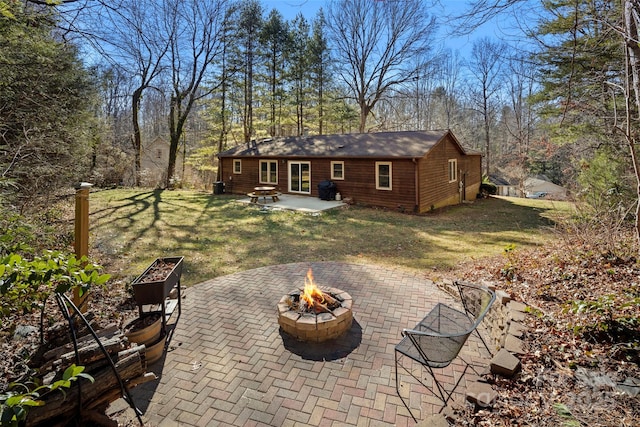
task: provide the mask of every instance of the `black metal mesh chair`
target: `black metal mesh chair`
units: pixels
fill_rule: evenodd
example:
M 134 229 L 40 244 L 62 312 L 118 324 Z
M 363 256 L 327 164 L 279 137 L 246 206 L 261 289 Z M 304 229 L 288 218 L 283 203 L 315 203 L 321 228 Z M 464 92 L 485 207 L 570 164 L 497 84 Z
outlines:
M 466 361 L 464 371 L 452 389 L 447 390 L 436 377 L 434 370 L 447 367 L 457 357 L 470 335 L 475 331 L 489 353 L 491 352 L 477 329 L 479 325 L 495 300 L 495 293 L 487 288 L 469 284 L 456 282 L 464 310 L 462 311 L 442 303 L 437 304 L 413 329 L 404 329 L 402 333 L 403 339 L 395 346 L 396 382 L 396 391 L 411 415 L 415 419 L 409 407 L 400 394 L 398 366 L 401 367 L 435 396 L 443 402 L 442 411 L 464 375 L 469 365 Z M 424 367 L 432 378 L 435 386 L 431 388 L 407 368 L 400 363 L 403 356 L 408 357 Z

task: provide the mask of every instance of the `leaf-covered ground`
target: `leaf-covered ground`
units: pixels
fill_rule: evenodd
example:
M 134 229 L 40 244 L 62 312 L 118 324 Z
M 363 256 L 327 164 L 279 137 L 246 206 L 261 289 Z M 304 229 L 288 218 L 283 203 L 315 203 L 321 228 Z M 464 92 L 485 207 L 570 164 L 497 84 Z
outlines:
M 528 330 L 523 338 L 529 352 L 521 357 L 522 371 L 513 379 L 488 378 L 500 395 L 492 409 L 465 408 L 458 415 L 457 424 L 485 426 L 519 425 L 526 426 L 637 426 L 640 419 L 640 346 L 640 265 L 635 257 L 618 255 L 631 252 L 621 244 L 631 240 L 617 236 L 606 236 L 598 242 L 566 237 L 557 243 L 534 250 L 507 249 L 504 255 L 462 266 L 450 274 L 455 278 L 476 281 L 491 281 L 531 307 L 527 321 Z

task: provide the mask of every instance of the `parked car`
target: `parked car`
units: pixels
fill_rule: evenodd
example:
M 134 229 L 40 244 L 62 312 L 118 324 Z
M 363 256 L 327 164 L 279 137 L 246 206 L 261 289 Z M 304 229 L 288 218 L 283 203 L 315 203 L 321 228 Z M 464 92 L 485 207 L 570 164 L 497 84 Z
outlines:
M 540 192 L 529 193 L 525 196 L 528 198 L 537 199 L 541 198 L 545 198 L 548 194 L 547 192 L 538 191 Z

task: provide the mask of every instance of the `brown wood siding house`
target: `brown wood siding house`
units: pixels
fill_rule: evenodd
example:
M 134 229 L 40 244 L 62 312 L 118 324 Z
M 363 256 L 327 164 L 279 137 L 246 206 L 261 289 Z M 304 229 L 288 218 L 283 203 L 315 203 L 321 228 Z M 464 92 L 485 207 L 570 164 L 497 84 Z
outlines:
M 333 181 L 342 197 L 352 199 L 354 203 L 423 213 L 434 209 L 475 199 L 479 192 L 481 181 L 481 153 L 466 151 L 450 131 L 411 131 L 296 137 L 267 140 L 236 147 L 219 154 L 220 166 L 226 192 L 236 194 L 250 193 L 257 185 L 271 185 L 286 193 L 318 197 L 318 183 L 327 180 Z

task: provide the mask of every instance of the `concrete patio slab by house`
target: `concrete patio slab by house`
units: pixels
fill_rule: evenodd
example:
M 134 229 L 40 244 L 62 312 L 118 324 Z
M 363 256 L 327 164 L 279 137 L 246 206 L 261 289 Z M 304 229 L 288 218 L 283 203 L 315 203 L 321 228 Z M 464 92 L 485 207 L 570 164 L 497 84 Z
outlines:
M 250 205 L 256 207 L 265 207 L 271 209 L 280 209 L 293 210 L 302 212 L 315 213 L 346 205 L 341 201 L 329 200 L 331 201 L 321 200 L 320 198 L 309 196 L 302 196 L 287 194 L 282 194 L 277 202 L 273 202 L 270 196 L 260 197 L 257 203 L 251 203 L 249 197 L 238 199 L 238 202 Z
M 395 390 L 394 346 L 399 342 L 401 329 L 415 325 L 439 300 L 455 305 L 452 298 L 419 274 L 373 266 L 326 262 L 268 266 L 206 281 L 185 290 L 182 313 L 174 327 L 168 351 L 163 359 L 148 368 L 159 375 L 159 380 L 138 386 L 131 391 L 136 404 L 142 410 L 145 421 L 157 426 L 348 426 L 415 425 Z M 312 268 L 316 284 L 344 289 L 353 297 L 354 320 L 352 328 L 340 339 L 319 344 L 301 343 L 280 332 L 276 314 L 276 304 L 283 295 L 303 285 L 308 268 Z M 406 374 L 401 377 L 401 392 L 419 421 L 441 409 L 434 397 Z M 463 358 L 476 360 L 480 357 L 479 340 L 473 334 L 462 351 Z M 451 386 L 458 380 L 463 367 L 458 360 L 444 370 L 442 378 Z M 464 402 L 466 383 L 475 380 L 468 372 L 453 396 L 456 402 Z

